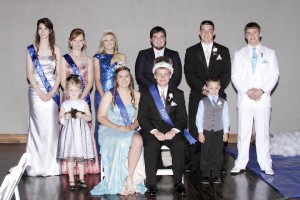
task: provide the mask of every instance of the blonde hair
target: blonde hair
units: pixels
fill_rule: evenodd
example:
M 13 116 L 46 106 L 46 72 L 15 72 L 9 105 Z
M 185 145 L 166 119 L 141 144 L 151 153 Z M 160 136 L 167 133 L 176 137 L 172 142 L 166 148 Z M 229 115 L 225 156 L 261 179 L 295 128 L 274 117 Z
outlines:
M 104 41 L 106 36 L 109 35 L 111 35 L 114 39 L 115 45 L 113 50 L 113 54 L 116 55 L 118 54 L 118 43 L 116 35 L 110 30 L 108 30 L 104 32 L 101 38 L 99 48 L 98 53 L 102 54 L 106 53 L 104 45 Z
M 70 85 L 75 86 L 81 89 L 82 91 L 82 84 L 80 80 L 78 75 L 71 74 L 68 78 L 67 76 L 66 82 L 67 80 L 66 87 L 68 89 Z

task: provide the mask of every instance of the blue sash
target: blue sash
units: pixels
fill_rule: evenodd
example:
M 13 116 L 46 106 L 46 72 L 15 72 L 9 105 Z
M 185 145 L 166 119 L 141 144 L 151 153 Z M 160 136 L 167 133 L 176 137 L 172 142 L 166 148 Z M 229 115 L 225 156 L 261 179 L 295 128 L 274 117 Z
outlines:
M 118 107 L 120 111 L 120 113 L 123 119 L 124 123 L 126 126 L 130 126 L 132 124 L 130 120 L 129 116 L 127 112 L 127 110 L 117 90 L 116 92 L 116 104 Z M 112 94 L 113 96 L 114 94 L 113 89 L 110 90 L 110 91 Z
M 82 75 L 81 74 L 79 69 L 69 54 L 66 54 L 63 56 L 68 63 L 72 68 L 73 73 L 76 75 L 78 75 L 82 85 L 82 91 L 83 91 L 85 87 Z M 91 111 L 91 105 L 90 96 L 88 93 L 85 98 L 85 100 L 88 104 Z
M 52 89 L 52 87 L 46 77 L 43 71 L 41 64 L 40 64 L 38 59 L 37 54 L 33 45 L 34 44 L 32 44 L 27 47 L 30 56 L 32 60 L 34 66 L 45 88 L 47 92 L 50 92 Z M 59 108 L 60 104 L 60 98 L 58 94 L 56 93 L 53 94 L 52 98 L 58 106 Z
M 148 88 L 152 96 L 158 110 L 164 122 L 173 127 L 174 127 L 174 125 L 165 109 L 157 90 L 154 84 Z M 191 144 L 195 144 L 197 142 L 190 134 L 187 129 L 184 129 L 184 135 L 189 142 Z

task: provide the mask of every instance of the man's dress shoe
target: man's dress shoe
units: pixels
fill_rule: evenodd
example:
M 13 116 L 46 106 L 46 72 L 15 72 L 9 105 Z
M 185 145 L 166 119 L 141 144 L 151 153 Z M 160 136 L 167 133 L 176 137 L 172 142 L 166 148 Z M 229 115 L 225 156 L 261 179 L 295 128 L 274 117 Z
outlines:
M 151 198 L 156 197 L 157 189 L 158 188 L 153 187 L 151 187 L 145 192 L 145 196 L 149 198 Z
M 182 183 L 178 183 L 174 185 L 174 191 L 177 197 L 182 197 L 186 196 L 186 190 L 183 184 Z

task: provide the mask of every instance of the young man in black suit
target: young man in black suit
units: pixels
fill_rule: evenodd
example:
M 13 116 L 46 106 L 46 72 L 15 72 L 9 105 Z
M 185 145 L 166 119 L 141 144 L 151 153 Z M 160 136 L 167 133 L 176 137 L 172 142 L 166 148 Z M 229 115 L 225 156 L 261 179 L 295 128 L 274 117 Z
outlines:
M 156 82 L 152 72 L 153 64 L 154 59 L 160 56 L 166 56 L 172 59 L 173 63 L 174 72 L 170 81 L 169 85 L 176 87 L 180 84 L 182 76 L 182 67 L 180 58 L 178 52 L 170 49 L 166 48 L 166 37 L 167 37 L 165 29 L 159 26 L 155 26 L 150 32 L 150 42 L 153 47 L 146 49 L 140 51 L 137 57 L 135 65 L 135 75 L 137 83 L 139 86 L 139 90 L 148 89 L 149 86 Z
M 140 132 L 143 138 L 144 144 L 144 152 L 146 175 L 146 186 L 149 190 L 145 193 L 147 197 L 155 197 L 157 190 L 157 180 L 156 176 L 161 152 L 161 146 L 165 145 L 169 147 L 172 155 L 172 168 L 174 175 L 174 191 L 177 196 L 186 196 L 185 186 L 181 182 L 184 171 L 186 142 L 184 136 L 184 130 L 187 126 L 187 115 L 184 97 L 184 93 L 176 87 L 169 85 L 169 82 L 172 76 L 174 70 L 172 66 L 172 60 L 167 57 L 159 57 L 154 60 L 154 66 L 152 71 L 157 82 L 147 89 L 142 91 L 139 105 L 138 120 L 141 127 Z M 169 117 L 169 121 L 165 118 Z
M 207 89 L 205 85 L 208 76 L 212 76 L 217 77 L 220 81 L 221 87 L 219 93 L 220 97 L 226 100 L 225 90 L 230 82 L 231 72 L 231 63 L 229 51 L 226 47 L 214 42 L 215 34 L 214 22 L 206 20 L 201 22 L 200 27 L 200 32 L 199 34 L 201 42 L 197 44 L 188 48 L 187 48 L 185 56 L 184 71 L 186 78 L 187 82 L 191 89 L 190 91 L 188 112 L 189 116 L 189 131 L 194 138 L 198 137 L 197 127 L 196 126 L 195 121 L 198 105 L 201 100 L 208 95 Z M 190 163 L 194 169 L 198 169 L 200 162 L 200 143 L 198 142 L 195 146 L 190 148 Z

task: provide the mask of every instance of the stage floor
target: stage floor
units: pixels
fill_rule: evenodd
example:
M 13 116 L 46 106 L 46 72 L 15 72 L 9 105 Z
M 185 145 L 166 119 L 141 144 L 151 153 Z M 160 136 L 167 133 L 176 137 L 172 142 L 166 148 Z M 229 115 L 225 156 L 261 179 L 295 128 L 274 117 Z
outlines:
M 221 176 L 223 184 L 213 184 L 205 185 L 201 184 L 201 180 L 200 176 L 197 172 L 191 173 L 185 175 L 185 187 L 186 185 L 188 196 L 184 199 L 193 200 L 220 199 L 229 200 L 233 199 L 240 200 L 266 200 L 287 199 L 291 199 L 295 200 L 297 198 L 283 198 L 276 190 L 271 187 L 252 172 L 247 169 L 246 172 L 232 177 L 229 173 Z M 23 176 L 19 184 L 21 200 L 93 200 L 100 199 L 105 200 L 110 199 L 116 200 L 120 199 L 123 200 L 128 199 L 132 200 L 147 199 L 142 195 L 138 194 L 127 196 L 127 197 L 116 195 L 97 197 L 91 197 L 89 193 L 90 189 L 94 187 L 100 180 L 100 175 L 86 175 L 86 181 L 88 185 L 88 189 L 78 189 L 75 191 L 70 191 L 68 188 L 68 179 L 66 175 L 60 175 L 62 176 L 42 177 L 31 177 Z M 18 161 L 25 150 L 25 144 L 0 144 L 0 181 L 2 182 L 10 167 L 17 165 Z M 159 189 L 158 195 L 156 199 L 167 200 L 175 199 L 173 192 L 173 186 L 172 177 L 168 176 L 163 176 L 159 181 L 158 185 Z M 225 157 L 225 164 L 228 171 L 233 167 L 234 160 L 230 155 L 226 154 Z

